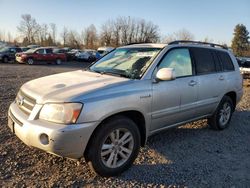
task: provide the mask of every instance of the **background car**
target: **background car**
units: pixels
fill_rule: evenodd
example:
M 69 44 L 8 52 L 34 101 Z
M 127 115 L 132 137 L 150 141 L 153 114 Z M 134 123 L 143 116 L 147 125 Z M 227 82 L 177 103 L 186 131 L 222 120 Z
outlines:
M 68 47 L 64 48 L 54 48 L 53 51 L 55 53 L 61 53 L 65 54 L 66 58 L 66 60 L 67 62 L 70 58 L 68 54 L 68 52 L 72 49 L 70 48 L 66 48 Z
M 30 49 L 29 47 L 20 47 L 22 51 L 23 52 L 24 52 Z
M 94 50 L 86 49 L 88 50 L 80 51 L 82 52 L 77 52 L 75 56 L 77 61 L 85 61 L 92 62 L 98 60 L 96 59 L 100 59 L 101 55 L 99 54 L 100 53 Z
M 70 51 L 66 52 L 66 56 L 68 61 L 73 60 L 77 59 L 76 58 L 75 56 L 77 52 L 81 52 L 81 50 L 79 49 L 71 49 Z
M 97 50 L 101 56 L 103 56 L 110 52 L 111 51 L 115 49 L 116 48 L 110 47 L 99 47 Z
M 27 47 L 31 49 L 42 47 L 39 45 L 32 44 L 34 45 L 28 45 Z
M 61 64 L 62 61 L 66 61 L 66 55 L 62 53 L 57 53 L 53 52 L 53 48 L 43 47 L 44 48 L 39 48 L 31 49 L 25 52 L 16 54 L 16 61 L 20 63 L 26 63 L 32 65 L 30 64 L 39 63 L 49 63 L 54 62 L 57 64 Z
M 10 61 L 14 61 L 15 59 L 15 54 L 19 52 L 22 52 L 21 48 L 17 47 L 3 47 L 5 48 L 1 48 L 0 51 L 0 61 L 4 62 L 5 63 L 9 62 Z

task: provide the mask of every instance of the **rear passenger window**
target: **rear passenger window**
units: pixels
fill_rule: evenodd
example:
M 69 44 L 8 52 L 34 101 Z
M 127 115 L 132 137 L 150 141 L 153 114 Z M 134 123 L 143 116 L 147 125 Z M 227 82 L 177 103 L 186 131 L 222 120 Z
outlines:
M 216 69 L 212 54 L 209 49 L 201 48 L 192 48 L 192 52 L 194 56 L 196 67 L 196 71 L 198 75 L 200 74 L 204 74 L 216 72 Z
M 228 53 L 222 51 L 218 51 L 217 53 L 219 57 L 222 64 L 223 70 L 226 71 L 233 71 L 234 69 L 234 67 L 231 59 Z
M 54 51 L 52 49 L 46 49 L 46 54 L 50 54 Z

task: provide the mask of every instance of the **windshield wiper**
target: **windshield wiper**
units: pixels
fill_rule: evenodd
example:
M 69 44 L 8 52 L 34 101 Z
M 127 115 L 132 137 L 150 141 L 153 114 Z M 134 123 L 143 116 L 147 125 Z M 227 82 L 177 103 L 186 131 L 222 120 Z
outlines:
M 109 75 L 122 77 L 129 78 L 130 78 L 130 76 L 126 74 L 116 73 L 118 72 L 104 71 L 93 70 L 91 71 L 96 72 L 101 74 L 105 74 Z

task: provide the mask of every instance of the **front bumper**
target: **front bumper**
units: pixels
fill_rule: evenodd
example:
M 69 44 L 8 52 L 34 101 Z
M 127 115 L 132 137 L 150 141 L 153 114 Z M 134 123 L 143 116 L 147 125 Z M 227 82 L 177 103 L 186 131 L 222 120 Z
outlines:
M 47 152 L 60 156 L 73 159 L 78 159 L 82 157 L 90 137 L 94 130 L 98 124 L 98 122 L 85 123 L 79 124 L 65 125 L 53 123 L 34 118 L 31 117 L 38 117 L 31 113 L 28 117 L 24 112 L 22 112 L 14 101 L 10 106 L 8 113 L 8 125 L 14 134 L 27 145 L 33 147 L 38 148 Z
M 16 61 L 19 63 L 25 63 L 25 60 L 24 59 L 20 57 L 16 57 Z

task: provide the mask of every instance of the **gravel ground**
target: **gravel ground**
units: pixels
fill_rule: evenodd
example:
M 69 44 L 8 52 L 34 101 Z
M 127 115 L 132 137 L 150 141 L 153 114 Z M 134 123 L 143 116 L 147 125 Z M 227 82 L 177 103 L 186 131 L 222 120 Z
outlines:
M 208 128 L 206 120 L 202 120 L 160 133 L 150 138 L 146 146 L 141 151 L 133 166 L 127 171 L 118 177 L 108 178 L 104 178 L 97 176 L 91 172 L 84 160 L 79 163 L 51 155 L 25 145 L 15 136 L 11 133 L 7 126 L 7 110 L 9 105 L 13 101 L 18 90 L 22 84 L 29 80 L 51 74 L 78 69 L 86 65 L 83 63 L 74 63 L 60 66 L 49 65 L 37 65 L 31 66 L 12 64 L 0 64 L 0 186 L 13 187 L 47 187 L 70 186 L 77 187 L 81 186 L 108 187 L 113 187 L 117 186 L 126 187 L 142 186 L 171 187 L 246 187 L 250 185 L 250 105 L 250 81 L 245 80 L 244 85 L 245 90 L 244 95 L 233 116 L 230 127 L 223 131 L 214 131 Z

